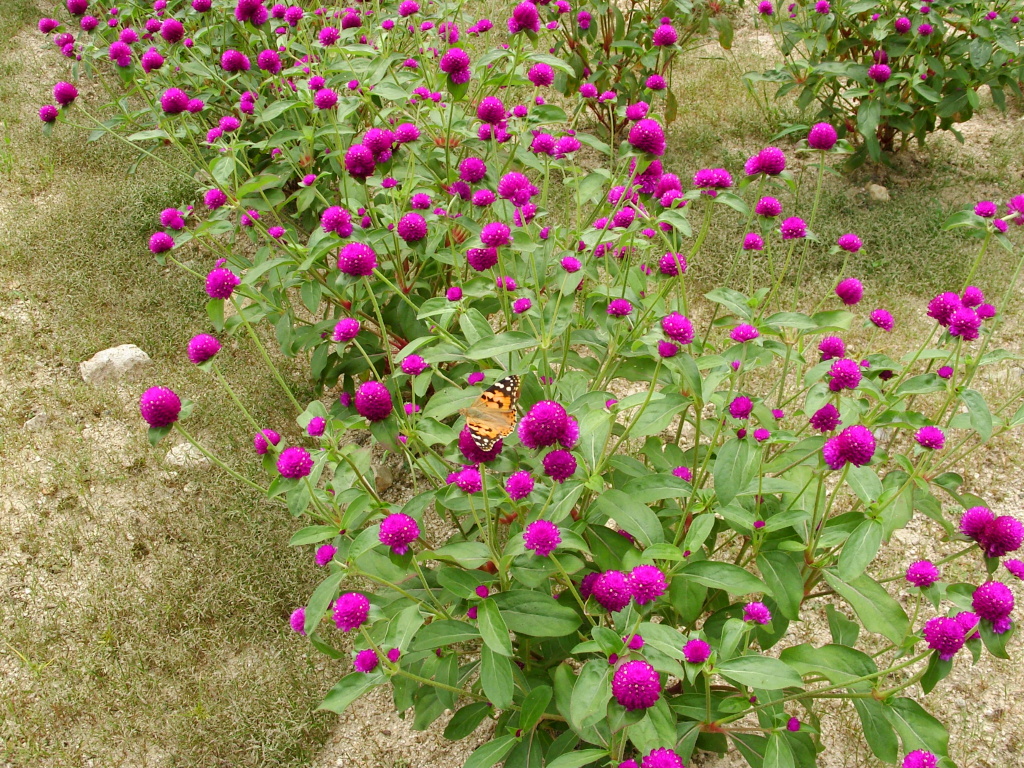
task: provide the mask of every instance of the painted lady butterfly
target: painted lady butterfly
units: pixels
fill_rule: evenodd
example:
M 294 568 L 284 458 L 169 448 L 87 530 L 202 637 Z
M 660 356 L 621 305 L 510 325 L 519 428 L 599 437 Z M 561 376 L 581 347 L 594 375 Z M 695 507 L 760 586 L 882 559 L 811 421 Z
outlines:
M 471 406 L 460 411 L 466 418 L 466 424 L 476 445 L 484 452 L 491 451 L 497 441 L 509 435 L 513 430 L 517 422 L 517 406 L 520 394 L 520 376 L 511 375 L 496 382 L 483 392 Z

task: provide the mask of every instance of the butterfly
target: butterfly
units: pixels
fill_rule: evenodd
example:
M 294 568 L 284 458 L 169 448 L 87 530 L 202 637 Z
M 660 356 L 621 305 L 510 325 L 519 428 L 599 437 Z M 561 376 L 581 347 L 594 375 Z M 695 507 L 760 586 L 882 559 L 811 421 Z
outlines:
M 480 397 L 469 407 L 460 411 L 466 418 L 466 424 L 476 445 L 484 452 L 491 451 L 497 441 L 509 435 L 513 430 L 517 422 L 517 406 L 520 394 L 520 376 L 512 375 L 499 380 L 481 393 Z

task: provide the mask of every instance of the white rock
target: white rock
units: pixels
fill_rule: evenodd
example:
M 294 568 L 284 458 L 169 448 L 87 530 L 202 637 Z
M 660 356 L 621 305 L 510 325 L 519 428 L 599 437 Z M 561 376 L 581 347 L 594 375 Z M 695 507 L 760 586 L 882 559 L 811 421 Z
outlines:
M 866 190 L 871 199 L 880 202 L 889 202 L 891 198 L 888 190 L 883 186 L 873 183 L 867 185 Z
M 210 462 L 202 453 L 202 452 L 190 443 L 180 443 L 169 450 L 165 458 L 166 463 L 170 465 L 185 468 L 196 468 L 208 466 Z
M 95 385 L 100 385 L 123 378 L 150 364 L 151 360 L 148 354 L 135 345 L 131 344 L 125 344 L 98 352 L 89 360 L 80 363 L 79 368 L 81 376 L 85 382 Z
M 24 423 L 24 428 L 29 431 L 39 431 L 45 428 L 48 422 L 48 415 L 45 411 L 41 411 Z

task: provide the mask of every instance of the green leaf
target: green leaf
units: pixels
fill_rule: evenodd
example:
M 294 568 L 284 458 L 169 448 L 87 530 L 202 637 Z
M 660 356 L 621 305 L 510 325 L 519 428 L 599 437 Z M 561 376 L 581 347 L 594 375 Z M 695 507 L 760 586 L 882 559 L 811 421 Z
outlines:
M 327 577 L 315 590 L 306 605 L 304 630 L 307 636 L 314 633 L 337 594 L 339 586 L 346 574 L 344 570 L 338 570 Z
M 482 646 L 481 651 L 481 681 L 484 693 L 497 709 L 507 709 L 513 702 L 514 687 L 512 664 L 509 659 L 492 651 L 488 646 Z
M 528 732 L 539 722 L 552 698 L 553 694 L 552 687 L 545 685 L 541 685 L 532 689 L 524 699 L 521 708 L 519 726 L 524 732 Z
M 507 627 L 514 632 L 533 637 L 561 637 L 576 631 L 582 620 L 575 610 L 542 593 L 529 590 L 511 590 L 495 594 L 493 598 Z
M 877 672 L 877 666 L 871 658 L 862 652 L 847 646 L 832 644 L 816 648 L 809 644 L 801 644 L 783 650 L 779 657 L 802 675 L 813 673 L 823 675 L 832 683 L 838 685 Z M 870 682 L 863 682 L 857 685 L 857 690 L 866 690 L 870 688 Z
M 851 466 L 847 470 L 846 482 L 862 502 L 868 506 L 877 501 L 882 494 L 883 488 L 876 472 L 869 466 Z
M 993 429 L 993 417 L 983 396 L 978 392 L 972 389 L 967 389 L 960 392 L 960 398 L 965 404 L 969 412 L 971 426 L 977 431 L 983 442 L 987 442 L 991 437 Z
M 826 614 L 832 638 L 835 644 L 855 647 L 859 635 L 859 625 L 838 611 L 832 604 L 827 604 L 826 609 Z
M 463 768 L 490 768 L 505 758 L 517 744 L 516 736 L 506 735 L 485 743 L 476 749 L 464 763 Z
M 610 413 L 602 409 L 593 409 L 585 413 L 580 421 L 579 429 L 581 438 L 579 448 L 587 465 L 592 472 L 596 470 L 597 465 L 605 449 L 612 427 L 612 418 Z
M 493 599 L 488 598 L 480 602 L 478 609 L 478 624 L 480 633 L 486 646 L 496 653 L 509 657 L 513 655 L 507 627 Z
M 477 568 L 482 566 L 491 559 L 491 554 L 486 545 L 482 542 L 465 541 L 451 543 L 431 552 L 422 553 L 425 559 L 451 560 L 466 568 Z
M 575 730 L 581 730 L 606 718 L 607 706 L 611 696 L 610 680 L 613 668 L 605 659 L 593 659 L 585 664 L 574 686 L 570 706 L 569 722 Z
M 750 481 L 753 471 L 751 458 L 753 453 L 750 443 L 746 440 L 736 439 L 730 439 L 719 450 L 716 456 L 713 468 L 715 492 L 719 502 L 723 506 L 729 504 L 736 496 Z
M 654 705 L 646 710 L 642 719 L 629 727 L 629 738 L 640 753 L 648 753 L 656 749 L 666 747 L 674 747 L 676 742 L 676 717 L 665 698 L 661 697 Z
M 447 740 L 457 741 L 469 736 L 492 710 L 489 704 L 485 702 L 474 702 L 463 707 L 456 711 L 446 727 L 443 735 Z
M 769 737 L 763 760 L 763 768 L 794 768 L 795 764 L 793 753 L 791 748 L 786 738 L 781 733 L 772 733 Z
M 705 294 L 705 298 L 711 301 L 722 305 L 741 318 L 749 320 L 753 318 L 753 313 L 746 296 L 730 288 L 717 288 Z
M 909 698 L 897 698 L 885 710 L 890 723 L 896 730 L 903 744 L 904 753 L 919 749 L 927 750 L 944 757 L 948 755 L 948 747 L 949 735 L 942 723 L 927 712 L 921 705 Z
M 480 634 L 475 627 L 465 622 L 454 620 L 439 620 L 426 625 L 417 633 L 412 646 L 412 650 L 427 650 L 478 639 Z
M 354 701 L 377 685 L 381 684 L 385 679 L 382 673 L 378 671 L 369 674 L 358 672 L 351 673 L 340 680 L 328 693 L 322 703 L 318 706 L 318 710 L 328 710 L 341 715 Z
M 876 582 L 865 574 L 847 582 L 831 571 L 825 569 L 824 575 L 830 586 L 849 603 L 866 629 L 883 635 L 895 644 L 900 645 L 910 630 L 910 622 L 902 607 Z
M 1006 650 L 1007 643 L 1015 632 L 1016 626 L 1012 627 L 1009 631 L 999 634 L 994 633 L 990 622 L 982 622 L 980 629 L 981 637 L 988 651 L 998 658 L 1005 659 L 1010 658 Z
M 765 656 L 751 655 L 734 657 L 715 666 L 715 672 L 740 685 L 768 690 L 781 690 L 788 687 L 799 687 L 803 685 L 803 681 L 797 672 L 781 660 Z
M 647 506 L 638 502 L 621 490 L 614 489 L 601 493 L 594 505 L 596 511 L 609 517 L 643 544 L 647 546 L 665 541 L 664 529 L 657 515 Z
M 537 340 L 531 335 L 518 331 L 509 331 L 498 335 L 481 339 L 472 345 L 463 353 L 466 358 L 472 360 L 480 360 L 495 357 L 512 351 L 524 349 L 537 345 Z
M 224 327 L 224 299 L 212 299 L 207 302 L 206 307 L 207 314 L 215 330 L 222 331 Z
M 853 702 L 860 719 L 865 739 L 876 757 L 886 763 L 896 763 L 899 745 L 896 734 L 886 716 L 887 708 L 880 702 L 872 698 L 855 698 Z
M 758 554 L 757 565 L 763 579 L 772 592 L 781 613 L 787 618 L 794 621 L 800 618 L 799 613 L 804 594 L 804 583 L 797 561 L 797 555 L 779 550 L 772 550 Z
M 315 525 L 303 528 L 296 532 L 291 538 L 289 542 L 289 546 L 298 546 L 316 543 L 332 538 L 338 534 L 338 528 L 335 526 Z
M 580 768 L 608 756 L 608 751 L 594 748 L 568 752 L 561 755 L 547 764 L 546 768 Z
M 752 593 L 762 593 L 775 596 L 763 582 L 747 571 L 740 567 L 732 564 L 713 561 L 696 561 L 689 564 L 679 572 L 684 578 L 693 580 L 705 586 L 721 589 L 733 595 L 744 595 Z
M 874 560 L 881 545 L 883 534 L 883 526 L 878 520 L 867 519 L 859 524 L 844 544 L 838 560 L 837 569 L 840 578 L 848 582 L 863 574 L 868 565 Z
M 165 427 L 150 427 L 147 431 L 148 440 L 151 446 L 155 446 L 169 434 L 173 428 L 173 424 Z

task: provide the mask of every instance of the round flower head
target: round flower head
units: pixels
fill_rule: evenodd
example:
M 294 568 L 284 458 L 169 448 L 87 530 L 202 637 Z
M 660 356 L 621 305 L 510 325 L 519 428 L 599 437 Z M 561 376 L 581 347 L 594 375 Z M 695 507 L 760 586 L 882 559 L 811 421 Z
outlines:
M 304 636 L 306 635 L 304 628 L 305 620 L 305 607 L 303 606 L 293 611 L 289 619 L 290 626 L 293 631 Z
M 182 407 L 180 399 L 177 394 L 168 388 L 156 386 L 146 390 L 140 398 L 140 412 L 142 417 L 151 428 L 167 428 L 177 421 Z
M 558 527 L 552 522 L 545 520 L 537 520 L 527 525 L 523 533 L 524 545 L 526 549 L 534 552 L 537 556 L 548 557 L 558 546 L 562 540 Z
M 574 474 L 577 468 L 577 462 L 574 456 L 568 451 L 559 449 L 550 452 L 544 456 L 542 463 L 545 473 L 557 482 L 562 483 Z
M 538 87 L 546 87 L 551 85 L 554 81 L 555 73 L 551 66 L 545 63 L 537 63 L 529 69 L 527 76 L 531 83 Z
M 857 278 L 847 278 L 840 282 L 835 289 L 835 293 L 845 305 L 851 306 L 856 304 L 862 299 L 864 291 L 862 283 Z
M 225 268 L 218 268 L 211 271 L 206 278 L 206 291 L 207 295 L 214 299 L 227 299 L 233 294 L 235 287 L 241 283 L 240 279 L 229 270 Z
M 845 344 L 841 338 L 836 336 L 825 336 L 818 345 L 818 349 L 821 354 L 821 361 L 825 361 L 837 358 L 842 358 L 845 353 Z
M 654 705 L 660 696 L 661 684 L 658 673 L 648 662 L 641 660 L 632 660 L 624 663 L 615 671 L 612 681 L 612 692 L 617 702 L 628 710 L 646 709 Z
M 663 331 L 668 338 L 681 344 L 690 344 L 693 340 L 695 335 L 693 326 L 691 321 L 686 317 L 677 312 L 673 312 L 662 319 L 661 323 Z
M 367 620 L 370 606 L 369 602 L 365 595 L 355 592 L 351 592 L 340 596 L 334 604 L 333 619 L 337 627 L 344 632 L 355 630 Z
M 371 672 L 379 666 L 379 658 L 377 652 L 373 649 L 365 649 L 358 652 L 353 662 L 353 666 L 356 672 L 367 673 Z
M 607 309 L 607 315 L 614 317 L 622 317 L 627 316 L 632 313 L 633 307 L 630 301 L 622 298 L 618 298 L 609 302 Z
M 211 359 L 220 351 L 221 347 L 220 342 L 214 337 L 208 334 L 199 334 L 191 339 L 187 348 L 187 356 L 192 363 L 198 365 L 206 362 Z
M 972 597 L 972 608 L 981 618 L 991 622 L 993 630 L 996 634 L 1001 634 L 1008 630 L 1011 625 L 1009 617 L 1014 607 L 1014 596 L 1010 589 L 1003 583 L 990 581 L 983 584 L 976 589 Z
M 315 561 L 317 566 L 323 567 L 331 562 L 337 550 L 332 544 L 324 544 L 318 548 L 315 554 Z
M 163 253 L 170 250 L 174 247 L 174 241 L 171 236 L 164 232 L 156 232 L 151 237 L 149 241 L 149 248 L 153 254 Z
M 666 141 L 664 131 L 658 122 L 652 119 L 643 119 L 638 121 L 631 127 L 628 137 L 629 144 L 638 151 L 653 155 L 660 156 L 664 154 L 666 147 Z
M 662 340 L 658 342 L 657 348 L 659 356 L 663 358 L 669 358 L 674 357 L 680 350 L 680 346 L 672 342 Z
M 652 44 L 658 47 L 662 47 L 674 45 L 678 40 L 678 33 L 671 24 L 663 23 L 655 30 L 652 36 Z
M 204 204 L 211 209 L 216 209 L 222 207 L 227 201 L 227 196 L 221 189 L 209 189 L 204 195 Z
M 914 750 L 906 755 L 902 763 L 901 768 L 936 768 L 937 764 L 937 758 L 935 754 L 924 750 Z
M 842 250 L 851 253 L 857 253 L 862 247 L 862 240 L 855 234 L 849 233 L 840 236 L 837 241 L 838 247 Z
M 480 471 L 474 467 L 468 467 L 451 474 L 448 478 L 448 483 L 453 483 L 465 493 L 476 493 L 482 491 L 482 481 Z
M 641 605 L 651 602 L 666 593 L 668 586 L 667 581 L 660 569 L 652 565 L 638 565 L 631 570 L 627 578 L 635 601 Z
M 937 617 L 926 622 L 923 628 L 923 635 L 928 647 L 939 652 L 939 659 L 944 661 L 951 659 L 964 644 L 964 631 L 960 624 L 953 618 Z
M 490 222 L 482 227 L 480 237 L 485 246 L 496 247 L 506 245 L 510 243 L 510 237 L 511 231 L 508 225 L 503 222 Z M 496 262 L 496 252 L 495 254 L 495 264 Z
M 863 377 L 859 365 L 853 360 L 843 358 L 834 361 L 828 373 L 831 378 L 829 384 L 829 389 L 835 393 L 843 389 L 848 389 L 852 390 L 858 387 Z
M 610 570 L 602 573 L 595 579 L 592 585 L 592 595 L 601 606 L 610 612 L 620 611 L 627 606 L 632 598 L 631 586 L 625 574 L 616 570 Z
M 451 302 L 453 302 L 461 300 L 463 293 L 462 288 L 458 286 L 452 286 L 447 289 L 446 294 L 446 299 Z
M 540 401 L 532 407 L 520 422 L 519 431 L 520 440 L 528 449 L 535 449 L 550 446 L 559 441 L 564 435 L 568 426 L 568 416 L 563 406 L 553 401 Z
M 833 148 L 838 139 L 837 131 L 830 124 L 822 122 L 814 125 L 810 130 L 808 136 L 808 144 L 810 148 L 822 151 L 827 151 Z
M 505 489 L 509 496 L 514 501 L 520 501 L 526 498 L 532 491 L 534 487 L 534 481 L 531 475 L 526 471 L 518 471 L 509 476 L 505 484 Z
M 896 32 L 903 34 L 909 31 L 911 27 L 911 23 L 910 19 L 904 16 L 900 16 L 894 22 L 894 28 Z
M 944 379 L 948 379 L 952 377 L 954 373 L 954 369 L 950 366 L 942 366 L 937 369 L 936 373 L 940 378 Z
M 528 311 L 532 306 L 532 302 L 530 298 L 523 297 L 514 301 L 512 305 L 513 312 L 516 314 L 521 314 Z
M 733 187 L 733 180 L 731 175 L 723 168 L 709 168 L 699 170 L 694 174 L 693 183 L 694 187 L 707 191 L 714 197 L 713 190 L 726 189 Z
M 516 6 L 513 11 L 512 15 L 507 21 L 508 30 L 510 34 L 516 34 L 523 31 L 538 32 L 540 28 L 540 21 L 538 12 L 536 6 L 530 2 L 523 2 Z
M 415 519 L 403 513 L 393 513 L 384 518 L 380 525 L 379 539 L 382 544 L 390 547 L 395 554 L 402 555 L 406 554 L 409 549 L 408 545 L 417 539 L 420 535 L 420 529 Z
M 753 175 L 759 173 L 771 176 L 775 176 L 781 173 L 786 168 L 786 158 L 784 152 L 780 149 L 776 147 L 768 147 L 759 152 L 753 159 L 752 157 L 754 174 L 750 173 L 751 168 L 747 170 L 748 175 Z
M 755 232 L 750 232 L 745 235 L 743 245 L 743 250 L 752 251 L 762 251 L 765 245 L 763 237 L 759 234 Z
M 1017 559 L 1006 559 L 1003 563 L 1007 570 L 1012 574 L 1018 578 L 1024 580 L 1024 561 Z
M 891 314 L 886 310 L 878 308 L 872 311 L 869 316 L 869 319 L 872 324 L 884 331 L 891 332 L 894 327 L 894 320 Z
M 689 467 L 683 466 L 678 466 L 672 469 L 671 474 L 687 482 L 692 482 L 692 473 Z
M 277 459 L 277 469 L 283 477 L 291 479 L 298 479 L 308 476 L 311 472 L 314 463 L 312 457 L 306 449 L 298 446 L 293 446 L 283 450 Z
M 968 611 L 962 611 L 957 614 L 954 617 L 961 626 L 967 641 L 980 639 L 980 634 L 977 630 L 981 618 L 975 613 Z
M 892 72 L 890 67 L 885 64 L 874 64 L 868 68 L 867 74 L 869 79 L 877 83 L 882 84 L 890 79 Z
M 741 324 L 733 328 L 730 334 L 730 338 L 737 343 L 743 343 L 757 339 L 761 335 L 755 326 L 747 324 Z
M 685 768 L 679 755 L 671 749 L 667 748 L 657 748 L 647 755 L 643 757 L 640 768 Z
M 354 339 L 360 331 L 360 322 L 352 318 L 342 318 L 336 325 L 332 334 L 332 340 L 341 343 L 346 343 Z
M 740 396 L 733 399 L 730 403 L 728 407 L 729 414 L 734 418 L 739 419 L 746 419 L 751 415 L 753 407 L 752 401 L 748 397 Z
M 1005 515 L 996 518 L 985 526 L 979 541 L 987 557 L 1001 557 L 1020 548 L 1024 537 L 1024 524 L 1011 516 Z
M 188 95 L 180 89 L 176 88 L 171 88 L 164 91 L 160 98 L 160 103 L 162 111 L 166 114 L 173 115 L 179 114 L 187 110 L 189 99 Z
M 64 81 L 60 81 L 54 85 L 52 93 L 54 99 L 60 106 L 65 107 L 70 105 L 79 95 L 77 88 L 72 84 Z
M 259 455 L 264 455 L 268 453 L 270 444 L 276 446 L 282 439 L 280 434 L 273 430 L 269 429 L 264 429 L 254 435 L 253 442 L 255 452 Z
M 682 651 L 685 659 L 688 663 L 697 664 L 702 664 L 710 657 L 711 649 L 710 645 L 706 641 L 696 638 L 688 641 L 683 647 Z
M 481 100 L 477 107 L 476 115 L 483 123 L 496 124 L 501 123 L 506 117 L 507 113 L 504 104 L 499 98 L 492 96 L 487 96 Z
M 949 325 L 949 332 L 951 336 L 958 336 L 966 341 L 973 340 L 978 338 L 982 320 L 978 313 L 972 309 L 965 307 L 961 307 L 954 312 L 950 318 Z
M 42 122 L 47 123 L 52 123 L 56 121 L 60 112 L 54 105 L 47 104 L 39 108 L 39 117 Z
M 996 520 L 995 516 L 993 512 L 987 508 L 978 506 L 970 508 L 965 511 L 960 522 L 960 531 L 967 537 L 980 542 L 986 528 Z
M 460 451 L 470 464 L 476 464 L 489 462 L 497 458 L 503 447 L 503 442 L 501 439 L 497 440 L 489 451 L 483 451 L 476 443 L 468 426 L 464 426 L 459 435 L 458 443 Z
M 934 564 L 927 560 L 922 560 L 914 563 L 908 567 L 906 574 L 906 580 L 913 585 L 917 587 L 926 587 L 930 586 L 940 579 L 941 575 L 940 571 Z
M 399 222 L 397 229 L 399 237 L 406 242 L 416 242 L 423 239 L 427 236 L 427 225 L 425 220 L 421 215 L 414 213 L 407 213 Z
M 385 419 L 393 412 L 393 405 L 391 395 L 387 388 L 379 382 L 373 380 L 362 383 L 355 394 L 355 406 L 357 413 L 373 423 Z
M 221 66 L 226 72 L 235 73 L 249 70 L 251 66 L 250 60 L 242 53 L 236 50 L 229 49 L 222 54 L 221 59 Z
M 666 252 L 659 260 L 659 270 L 662 275 L 669 276 L 677 276 L 682 273 L 685 273 L 687 268 L 687 262 L 684 254 L 680 253 Z
M 428 365 L 424 359 L 418 355 L 414 354 L 408 356 L 402 360 L 400 366 L 403 373 L 410 375 L 418 375 L 427 370 Z
M 353 242 L 347 244 L 341 248 L 338 255 L 337 266 L 343 273 L 353 276 L 370 276 L 377 264 L 377 258 L 373 249 L 366 244 Z
M 782 206 L 780 201 L 776 197 L 761 197 L 755 207 L 755 214 L 769 218 L 773 218 L 779 216 L 782 211 Z
M 768 624 L 771 620 L 771 612 L 763 603 L 759 602 L 749 603 L 744 607 L 743 618 L 744 621 L 761 625 Z
M 962 295 L 962 302 L 964 306 L 973 308 L 981 305 L 984 301 L 984 295 L 983 291 L 975 286 L 968 286 L 964 291 Z
M 497 248 L 493 246 L 482 248 L 471 248 L 467 250 L 467 260 L 470 267 L 479 272 L 484 271 L 496 265 L 498 260 L 498 255 Z M 490 225 L 484 225 L 486 229 Z
M 924 448 L 932 450 L 941 450 L 945 443 L 945 436 L 942 430 L 938 427 L 929 425 L 919 429 L 915 435 L 915 439 L 918 444 Z
M 835 430 L 841 423 L 839 416 L 839 412 L 833 404 L 829 403 L 818 410 L 811 416 L 809 422 L 811 426 L 821 432 L 829 432 Z
M 784 220 L 781 225 L 780 229 L 783 240 L 804 238 L 807 234 L 807 226 L 803 219 L 796 217 L 791 217 Z
M 954 314 L 963 306 L 959 295 L 953 292 L 946 292 L 935 297 L 928 303 L 927 316 L 934 318 L 941 326 L 948 326 Z
M 363 181 L 374 173 L 376 161 L 372 150 L 368 147 L 362 144 L 353 144 L 346 152 L 344 160 L 345 167 L 349 174 L 358 180 Z
M 874 455 L 875 447 L 875 437 L 868 428 L 858 425 L 853 425 L 843 430 L 839 435 L 828 440 L 823 447 L 823 455 L 828 466 L 833 470 L 839 469 L 847 463 L 857 466 L 862 466 L 870 462 Z

